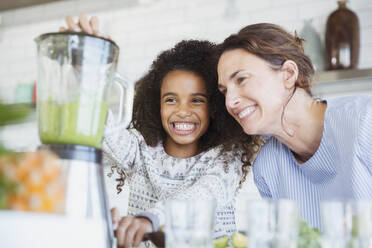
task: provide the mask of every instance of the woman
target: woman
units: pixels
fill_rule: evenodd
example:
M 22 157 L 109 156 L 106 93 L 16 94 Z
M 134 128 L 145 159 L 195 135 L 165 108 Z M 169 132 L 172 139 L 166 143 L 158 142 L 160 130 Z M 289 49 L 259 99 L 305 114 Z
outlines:
M 301 39 L 290 34 L 278 26 L 266 23 L 250 25 L 229 37 L 221 44 L 218 71 L 219 90 L 225 95 L 225 101 L 228 111 L 239 123 L 247 135 L 262 135 L 266 141 L 255 161 L 253 168 L 255 182 L 262 196 L 269 198 L 288 198 L 296 200 L 300 203 L 302 216 L 311 226 L 320 227 L 320 216 L 319 205 L 322 200 L 335 198 L 340 199 L 372 199 L 372 96 L 354 96 L 325 101 L 320 101 L 311 97 L 310 88 L 314 71 L 311 61 L 304 53 Z

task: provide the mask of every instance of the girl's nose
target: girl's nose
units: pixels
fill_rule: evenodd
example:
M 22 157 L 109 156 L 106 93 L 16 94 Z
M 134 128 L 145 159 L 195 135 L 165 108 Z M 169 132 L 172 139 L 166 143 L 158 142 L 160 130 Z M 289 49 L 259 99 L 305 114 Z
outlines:
M 188 104 L 181 104 L 179 108 L 177 114 L 179 117 L 183 118 L 187 117 L 191 115 L 191 112 L 188 106 L 186 105 Z

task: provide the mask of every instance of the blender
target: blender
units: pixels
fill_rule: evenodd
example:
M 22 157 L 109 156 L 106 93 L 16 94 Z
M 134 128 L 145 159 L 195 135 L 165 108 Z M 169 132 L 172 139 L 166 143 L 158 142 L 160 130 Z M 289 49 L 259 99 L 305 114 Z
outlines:
M 116 72 L 119 51 L 119 47 L 112 41 L 82 33 L 68 32 L 59 32 L 43 34 L 36 38 L 38 56 L 37 107 L 39 136 L 43 145 L 39 148 L 54 151 L 60 158 L 60 163 L 66 175 L 65 203 L 64 214 L 69 217 L 98 220 L 103 222 L 106 229 L 105 233 L 106 247 L 113 247 L 113 231 L 111 225 L 111 217 L 105 190 L 101 146 L 106 119 L 109 109 L 118 108 L 116 124 L 127 126 L 131 120 L 134 90 L 132 85 Z M 114 98 L 112 92 L 120 92 L 120 101 L 116 104 L 110 104 Z M 114 90 L 115 85 L 119 90 Z

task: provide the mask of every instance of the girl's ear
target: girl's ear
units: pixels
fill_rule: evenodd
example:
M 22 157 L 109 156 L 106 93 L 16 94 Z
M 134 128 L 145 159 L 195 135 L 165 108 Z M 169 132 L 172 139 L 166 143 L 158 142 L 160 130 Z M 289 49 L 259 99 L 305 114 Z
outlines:
M 297 65 L 294 61 L 290 60 L 286 60 L 283 64 L 281 68 L 281 70 L 283 73 L 283 80 L 285 88 L 290 89 L 294 87 L 298 77 L 298 69 Z

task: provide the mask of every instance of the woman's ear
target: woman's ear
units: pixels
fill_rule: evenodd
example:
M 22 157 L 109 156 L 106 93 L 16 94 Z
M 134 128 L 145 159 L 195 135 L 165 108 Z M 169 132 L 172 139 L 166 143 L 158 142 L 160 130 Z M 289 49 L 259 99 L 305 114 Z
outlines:
M 285 88 L 290 89 L 294 87 L 298 77 L 298 69 L 297 65 L 294 61 L 290 60 L 286 60 L 283 64 L 281 68 L 281 70 L 283 73 L 283 80 Z

